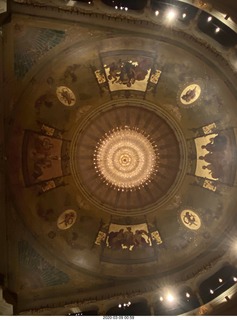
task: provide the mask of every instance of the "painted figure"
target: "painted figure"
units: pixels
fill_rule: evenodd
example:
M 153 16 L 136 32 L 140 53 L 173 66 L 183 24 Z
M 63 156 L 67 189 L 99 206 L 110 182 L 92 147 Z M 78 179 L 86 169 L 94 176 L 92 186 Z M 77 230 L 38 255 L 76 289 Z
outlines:
M 197 87 L 192 88 L 194 89 L 189 89 L 185 94 L 180 97 L 187 102 L 189 102 L 195 98 L 196 94 L 196 89 Z
M 126 230 L 122 229 L 118 231 L 113 231 L 109 232 L 108 239 L 108 244 L 109 248 L 114 249 L 127 249 L 131 251 L 135 248 L 150 246 L 151 244 L 149 240 L 149 235 L 147 231 L 141 229 L 141 230 L 137 229 L 134 234 L 131 227 L 126 227 Z
M 64 219 L 60 222 L 58 223 L 60 224 L 64 224 L 65 227 L 67 227 L 73 224 L 75 216 L 74 212 L 68 212 L 70 213 L 65 213 Z
M 210 140 L 210 141 L 211 142 L 206 145 L 202 145 L 201 148 L 204 149 L 205 149 L 210 152 L 224 151 L 226 147 L 227 142 L 227 138 L 226 137 L 222 135 L 218 135 Z
M 151 60 L 147 58 L 144 58 L 139 61 L 122 61 L 120 58 L 117 62 L 113 62 L 109 65 L 105 65 L 105 68 L 109 68 L 108 80 L 110 80 L 112 84 L 117 83 L 130 87 L 137 81 L 143 81 L 147 75 L 152 65 Z
M 188 226 L 197 225 L 195 216 L 191 213 L 188 211 L 187 211 L 184 216 L 183 219 L 183 221 L 184 223 L 190 225 Z

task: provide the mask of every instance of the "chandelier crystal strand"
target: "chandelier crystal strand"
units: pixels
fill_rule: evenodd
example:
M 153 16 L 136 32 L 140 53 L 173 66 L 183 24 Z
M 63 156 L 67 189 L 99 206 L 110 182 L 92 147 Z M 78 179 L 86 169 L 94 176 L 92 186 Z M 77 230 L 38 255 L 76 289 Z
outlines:
M 94 166 L 96 171 L 105 184 L 119 191 L 131 191 L 144 186 L 151 182 L 152 176 L 156 174 L 158 170 L 159 159 L 159 155 L 156 144 L 152 141 L 151 137 L 139 128 L 126 126 L 122 127 L 118 127 L 104 134 L 104 135 L 97 143 L 94 153 Z

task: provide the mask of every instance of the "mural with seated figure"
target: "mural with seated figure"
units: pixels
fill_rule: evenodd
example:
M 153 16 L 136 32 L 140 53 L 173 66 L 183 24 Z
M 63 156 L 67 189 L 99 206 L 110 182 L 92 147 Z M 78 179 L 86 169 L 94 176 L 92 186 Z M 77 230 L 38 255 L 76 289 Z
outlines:
M 106 243 L 107 247 L 108 247 L 114 250 L 122 249 L 131 251 L 136 249 L 137 248 L 141 248 L 151 246 L 151 239 L 146 224 L 132 225 L 121 225 L 111 224 L 109 228 L 108 237 L 107 235 Z
M 130 89 L 145 91 L 150 74 L 151 71 L 152 61 L 150 58 L 144 57 L 139 57 L 129 60 L 125 58 L 121 57 L 113 61 L 108 61 L 108 59 L 104 59 L 105 63 L 104 66 L 109 85 L 111 91 L 118 90 L 126 90 Z
M 197 154 L 197 162 L 195 175 L 201 177 L 206 178 L 213 181 L 220 181 L 224 183 L 229 183 L 232 178 L 231 168 L 234 163 L 233 161 L 234 157 L 233 152 L 230 146 L 230 141 L 231 137 L 226 133 L 214 133 L 206 136 L 199 137 L 195 139 L 195 142 Z
M 115 221 L 109 224 L 102 224 L 99 229 L 94 242 L 96 250 L 100 250 L 101 261 L 113 263 L 124 264 L 125 259 L 127 264 L 133 264 L 133 263 L 154 261 L 157 257 L 158 252 L 164 249 L 163 241 L 156 225 L 149 223 L 149 229 L 147 223 L 142 222 L 134 224 L 121 224 Z
M 161 72 L 155 62 L 154 56 L 146 52 L 141 52 L 118 51 L 104 54 L 106 53 L 101 53 L 101 58 L 102 66 L 97 65 L 92 67 L 97 81 L 100 87 L 105 85 L 110 92 L 121 90 L 133 90 L 145 92 L 147 90 L 155 89 L 154 88 L 157 84 L 161 75 Z
M 23 174 L 25 182 L 27 186 L 38 183 L 43 181 L 62 176 L 63 175 L 61 165 L 61 158 L 62 140 L 47 136 L 42 135 L 34 132 L 29 131 L 25 131 L 23 145 Z

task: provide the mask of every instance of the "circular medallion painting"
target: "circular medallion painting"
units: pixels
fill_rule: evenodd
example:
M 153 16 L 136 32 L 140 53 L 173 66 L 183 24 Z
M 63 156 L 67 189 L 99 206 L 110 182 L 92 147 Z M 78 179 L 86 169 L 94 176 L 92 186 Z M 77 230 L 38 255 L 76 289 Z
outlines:
M 189 105 L 194 103 L 200 96 L 201 92 L 201 88 L 198 84 L 194 83 L 189 85 L 181 92 L 180 98 L 180 102 L 185 105 Z
M 77 216 L 76 212 L 74 210 L 68 209 L 69 210 L 65 210 L 58 218 L 57 223 L 58 228 L 62 230 L 69 229 L 75 223 Z
M 201 221 L 198 215 L 193 211 L 188 209 L 189 210 L 183 210 L 180 215 L 181 220 L 184 225 L 188 228 L 192 230 L 198 230 L 201 226 Z
M 71 106 L 75 105 L 76 99 L 76 98 L 72 90 L 67 87 L 63 86 L 58 86 L 56 90 L 56 94 L 59 101 L 66 106 Z

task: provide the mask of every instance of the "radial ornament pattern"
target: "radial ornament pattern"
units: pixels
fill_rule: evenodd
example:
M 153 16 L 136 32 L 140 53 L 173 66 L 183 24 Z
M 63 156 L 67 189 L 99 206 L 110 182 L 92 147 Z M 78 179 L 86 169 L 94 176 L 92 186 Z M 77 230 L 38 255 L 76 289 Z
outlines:
M 140 132 L 139 128 L 131 128 L 126 126 L 120 128 L 118 127 L 106 133 L 102 139 L 100 139 L 96 147 L 94 155 L 94 163 L 96 171 L 101 178 L 106 184 L 118 189 L 118 191 L 125 191 L 125 189 L 129 189 L 131 191 L 138 187 L 151 182 L 152 177 L 158 170 L 158 160 L 159 154 L 157 150 L 157 145 L 151 141 L 151 137 L 144 132 Z
M 71 169 L 76 183 L 79 190 L 91 205 L 100 208 L 103 212 L 116 213 L 123 215 L 138 215 L 157 210 L 157 205 L 163 205 L 175 192 L 183 178 L 186 166 L 186 145 L 182 133 L 174 120 L 165 113 L 164 109 L 156 105 L 136 100 L 129 101 L 117 100 L 116 103 L 108 103 L 90 111 L 80 124 L 76 128 L 71 150 Z

